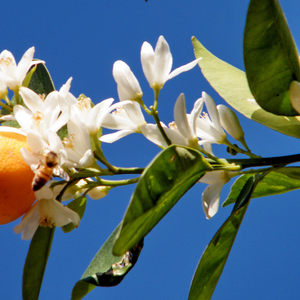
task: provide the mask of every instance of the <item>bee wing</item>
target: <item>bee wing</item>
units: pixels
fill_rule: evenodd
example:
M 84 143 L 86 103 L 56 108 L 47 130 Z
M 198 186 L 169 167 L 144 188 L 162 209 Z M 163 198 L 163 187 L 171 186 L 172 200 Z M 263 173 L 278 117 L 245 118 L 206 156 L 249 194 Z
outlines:
M 56 166 L 53 170 L 53 174 L 56 176 L 60 177 L 65 180 L 67 181 L 71 180 L 70 179 L 69 175 L 65 172 L 63 168 L 59 166 Z

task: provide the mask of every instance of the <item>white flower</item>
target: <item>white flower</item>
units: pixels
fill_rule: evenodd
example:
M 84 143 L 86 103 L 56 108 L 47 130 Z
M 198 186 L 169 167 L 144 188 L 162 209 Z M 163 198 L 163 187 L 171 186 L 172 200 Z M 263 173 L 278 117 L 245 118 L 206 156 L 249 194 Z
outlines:
M 208 113 L 209 114 L 203 114 L 197 121 L 197 136 L 203 140 L 199 142 L 201 145 L 209 143 L 216 143 L 220 144 L 228 142 L 227 141 L 226 135 L 221 125 L 219 114 L 214 101 L 209 95 L 204 92 L 203 91 L 202 96 L 204 100 Z
M 219 207 L 219 202 L 221 191 L 223 187 L 233 176 L 234 175 L 230 176 L 228 171 L 221 170 L 219 171 L 214 171 L 208 172 L 198 181 L 200 182 L 209 184 L 209 186 L 205 188 L 205 189 L 202 194 L 202 197 L 203 209 L 207 219 L 209 219 L 214 216 L 217 212 Z
M 146 78 L 149 83 L 150 87 L 153 88 L 156 86 L 161 89 L 165 83 L 167 81 L 178 75 L 183 72 L 187 71 L 193 68 L 198 62 L 200 58 L 195 60 L 190 63 L 180 67 L 171 72 L 173 60 L 168 43 L 166 41 L 162 35 L 158 39 L 155 50 L 155 52 L 152 47 L 148 42 L 144 42 L 141 49 L 141 62 L 144 73 Z
M 77 114 L 73 114 L 67 124 L 68 132 L 68 138 L 64 138 L 63 143 L 68 158 L 64 165 L 67 167 L 89 167 L 93 165 L 95 161 L 94 155 L 93 154 L 92 147 L 88 130 L 83 122 L 79 119 Z
M 141 99 L 143 94 L 140 86 L 138 81 L 133 73 L 125 62 L 119 60 L 114 63 L 113 68 L 113 76 L 117 84 L 117 88 L 120 101 L 125 100 L 136 100 Z
M 72 106 L 71 110 L 71 114 L 77 114 L 78 118 L 81 122 L 87 128 L 89 135 L 96 135 L 102 126 L 103 121 L 109 113 L 121 105 L 120 103 L 115 104 L 111 105 L 114 100 L 115 99 L 111 98 L 104 100 L 93 107 L 91 105 L 91 98 L 85 98 L 77 102 L 77 104 Z M 127 104 L 127 101 L 123 102 Z
M 14 228 L 14 232 L 18 234 L 22 232 L 22 239 L 27 240 L 31 239 L 39 226 L 50 227 L 56 226 L 57 227 L 61 227 L 67 224 L 72 222 L 76 228 L 78 227 L 80 222 L 80 218 L 78 214 L 74 211 L 63 205 L 55 199 L 52 190 L 48 187 L 44 186 L 41 190 L 35 193 L 37 200 L 34 204 L 24 216 L 20 224 L 19 224 Z
M 201 112 L 203 104 L 203 100 L 204 99 L 200 98 L 195 102 L 193 110 L 189 116 L 186 114 L 186 110 L 185 99 L 184 94 L 180 94 L 175 104 L 174 109 L 174 118 L 175 122 L 169 124 L 169 128 L 162 123 L 161 124 L 167 136 L 171 141 L 174 144 L 198 148 L 199 144 L 198 139 L 196 133 L 196 129 L 197 121 Z M 141 128 L 142 132 L 146 137 L 148 139 L 159 146 L 166 147 L 167 145 L 158 128 L 157 125 L 149 124 L 147 125 L 149 126 Z
M 40 96 L 30 89 L 25 87 L 21 87 L 19 92 L 24 102 L 28 108 L 18 105 L 14 106 L 14 115 L 21 127 L 25 132 L 36 130 L 40 132 L 45 140 L 47 130 L 52 130 L 50 131 L 56 132 L 68 122 L 70 115 L 70 109 L 67 103 L 65 98 L 67 94 L 65 91 L 54 91 L 48 94 L 46 98 L 44 99 Z
M 37 169 L 41 162 L 44 156 L 51 151 L 57 154 L 59 159 L 57 168 L 65 163 L 67 159 L 67 154 L 58 135 L 48 129 L 47 133 L 47 137 L 48 143 L 44 140 L 40 133 L 36 131 L 32 131 L 27 134 L 27 143 L 30 150 L 26 148 L 21 148 L 20 152 L 21 152 L 22 157 L 26 164 L 30 166 L 33 171 Z M 54 168 L 54 174 L 59 174 L 60 172 L 58 169 Z
M 141 133 L 141 127 L 147 124 L 142 113 L 140 105 L 136 102 L 130 101 L 124 103 L 124 101 L 121 103 L 125 105 L 118 108 L 110 114 L 106 116 L 103 122 L 102 126 L 109 129 L 118 130 L 117 132 L 111 134 L 103 135 L 99 140 L 107 143 L 111 143 L 116 141 L 123 137 L 135 132 L 137 133 Z
M 10 51 L 6 50 L 2 51 L 0 55 L 0 71 L 5 75 L 5 81 L 7 85 L 11 90 L 15 90 L 22 86 L 23 81 L 25 78 L 27 73 L 31 66 L 41 63 L 46 63 L 43 61 L 33 61 L 33 56 L 35 51 L 35 47 L 31 47 L 25 52 L 18 65 L 17 65 L 14 57 Z

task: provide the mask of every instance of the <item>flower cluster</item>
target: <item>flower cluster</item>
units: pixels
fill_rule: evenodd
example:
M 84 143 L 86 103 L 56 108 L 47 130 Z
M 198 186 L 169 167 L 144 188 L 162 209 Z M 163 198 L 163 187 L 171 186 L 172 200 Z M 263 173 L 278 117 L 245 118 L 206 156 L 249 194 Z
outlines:
M 96 162 L 96 158 L 109 167 L 101 149 L 101 142 L 112 143 L 132 133 L 141 133 L 150 141 L 163 148 L 171 143 L 194 148 L 214 159 L 211 144 L 216 143 L 234 147 L 227 139 L 226 132 L 245 146 L 244 133 L 233 111 L 224 105 L 216 106 L 212 98 L 205 93 L 196 101 L 190 115 L 186 111 L 185 98 L 184 94 L 179 95 L 174 107 L 174 121 L 167 126 L 158 119 L 152 125 L 146 122 L 142 110 L 153 116 L 153 111 L 145 106 L 143 99 L 143 92 L 137 79 L 127 64 L 122 61 L 116 61 L 113 66 L 113 76 L 116 82 L 120 102 L 113 104 L 114 99 L 110 98 L 94 105 L 90 98 L 84 97 L 77 98 L 70 93 L 71 78 L 57 91 L 53 91 L 47 95 L 39 95 L 24 84 L 27 72 L 34 65 L 45 62 L 41 61 L 33 61 L 34 48 L 32 46 L 25 54 L 17 66 L 11 53 L 6 50 L 0 54 L 0 96 L 10 105 L 7 88 L 13 90 L 16 96 L 20 95 L 24 105 L 19 101 L 13 108 L 11 114 L 2 116 L 2 121 L 17 121 L 20 127 L 18 131 L 27 137 L 28 149 L 22 147 L 21 155 L 37 177 L 42 174 L 41 167 L 50 168 L 54 175 L 59 176 L 67 181 L 84 168 L 91 168 L 102 171 Z M 66 183 L 57 185 L 52 182 L 44 186 L 34 185 L 37 201 L 24 216 L 20 224 L 15 228 L 15 232 L 22 233 L 22 238 L 30 239 L 39 225 L 44 226 L 62 226 L 71 222 L 77 227 L 80 221 L 79 215 L 55 199 Z M 169 46 L 164 37 L 160 35 L 154 51 L 150 44 L 146 42 L 141 47 L 141 64 L 146 78 L 155 95 L 156 107 L 159 92 L 167 81 L 183 72 L 187 71 L 197 65 L 199 58 L 171 72 L 173 61 Z M 200 181 L 209 184 L 203 193 L 203 207 L 207 218 L 212 217 L 217 211 L 222 186 L 233 176 L 229 171 L 214 171 L 205 175 Z M 75 181 L 65 192 L 62 198 L 74 198 L 86 193 L 95 199 L 104 197 L 112 187 L 100 185 L 83 175 L 84 179 Z M 102 127 L 117 131 L 101 136 Z M 55 162 L 51 164 L 45 163 L 50 154 L 55 157 Z M 202 113 L 204 103 L 208 113 Z M 0 130 L 9 130 L 1 125 Z M 61 134 L 64 128 L 67 134 Z M 93 184 L 93 188 L 88 188 Z

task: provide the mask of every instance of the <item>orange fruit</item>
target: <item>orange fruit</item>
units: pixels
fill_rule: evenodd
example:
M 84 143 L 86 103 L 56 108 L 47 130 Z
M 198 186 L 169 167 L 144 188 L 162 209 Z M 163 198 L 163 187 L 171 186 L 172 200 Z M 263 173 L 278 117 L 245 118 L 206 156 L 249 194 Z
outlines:
M 26 137 L 20 134 L 12 132 L 0 132 L 0 225 L 8 223 L 17 219 L 27 212 L 35 200 L 34 193 L 31 188 L 31 184 L 34 176 L 33 172 L 30 168 L 24 161 L 20 153 L 20 149 L 24 147 L 28 148 L 27 144 Z

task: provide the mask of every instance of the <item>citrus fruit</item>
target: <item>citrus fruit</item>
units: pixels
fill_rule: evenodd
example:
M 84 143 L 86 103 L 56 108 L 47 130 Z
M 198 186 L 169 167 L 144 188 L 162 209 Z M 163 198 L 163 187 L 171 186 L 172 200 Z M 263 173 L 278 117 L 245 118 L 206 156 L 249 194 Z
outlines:
M 26 137 L 20 134 L 12 132 L 0 132 L 0 224 L 5 224 L 15 220 L 28 211 L 35 199 L 34 193 L 31 188 L 31 184 L 34 174 L 28 165 L 24 162 L 20 153 L 20 149 L 24 147 L 28 148 L 26 140 Z

